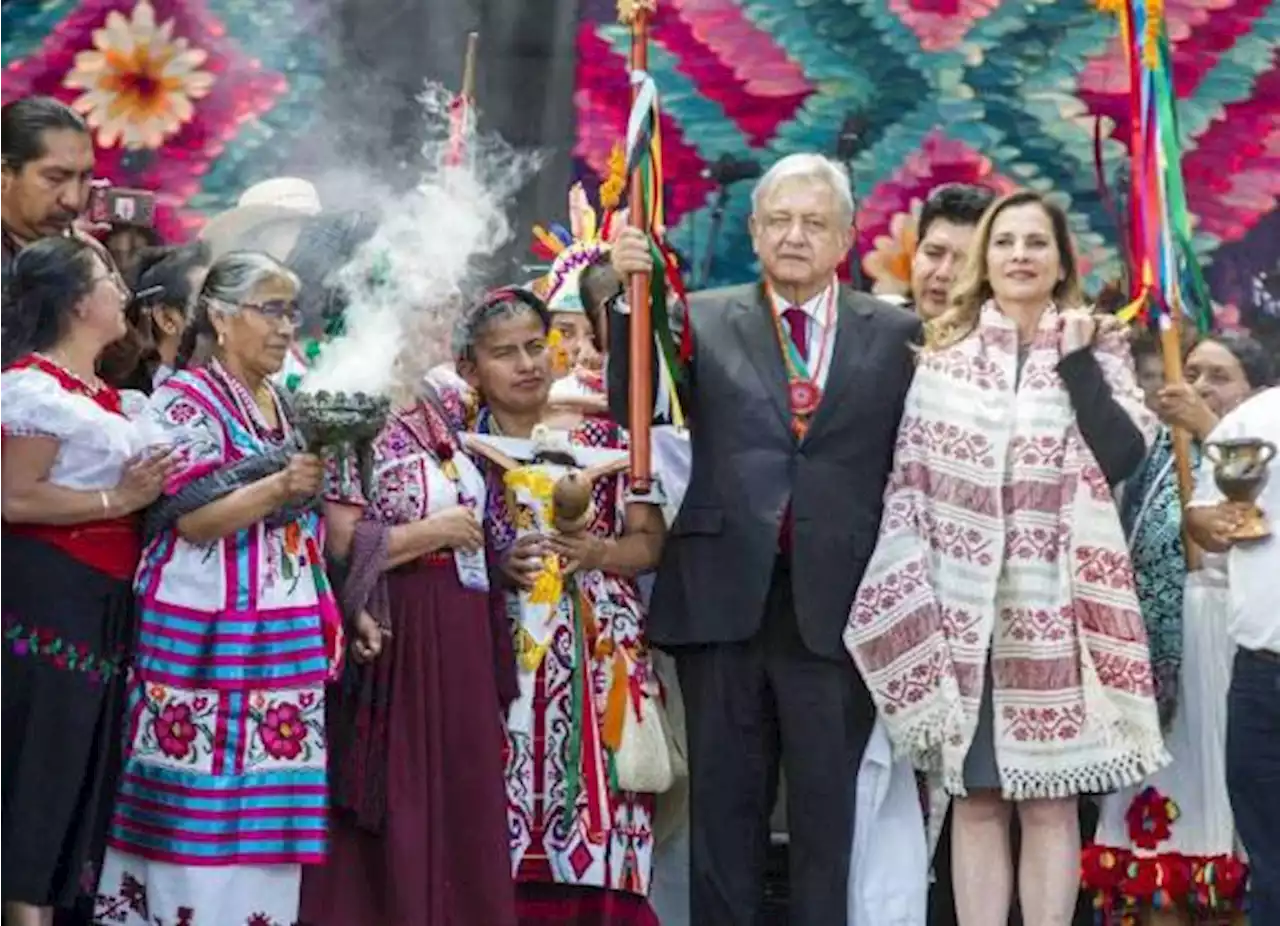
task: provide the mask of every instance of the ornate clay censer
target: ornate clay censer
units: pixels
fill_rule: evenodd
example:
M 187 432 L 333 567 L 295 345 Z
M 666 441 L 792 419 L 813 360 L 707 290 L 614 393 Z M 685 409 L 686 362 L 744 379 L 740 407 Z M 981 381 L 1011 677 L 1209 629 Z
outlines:
M 373 441 L 385 425 L 390 409 L 390 398 L 359 392 L 350 393 L 321 390 L 314 393 L 297 393 L 294 398 L 294 409 L 298 427 L 311 451 L 328 459 L 341 460 L 352 454 L 357 458 L 364 497 L 369 497 L 373 488 Z M 343 467 L 339 466 L 340 479 L 346 479 Z M 343 484 L 340 489 L 346 493 L 351 487 Z

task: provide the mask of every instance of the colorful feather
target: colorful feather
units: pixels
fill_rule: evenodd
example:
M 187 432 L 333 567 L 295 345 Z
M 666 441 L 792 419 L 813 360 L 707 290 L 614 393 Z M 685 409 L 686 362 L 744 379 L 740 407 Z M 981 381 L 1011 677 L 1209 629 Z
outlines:
M 535 225 L 532 230 L 534 241 L 532 250 L 538 257 L 548 260 L 553 260 L 567 247 L 564 243 L 540 225 Z
M 550 226 L 550 231 L 561 243 L 565 248 L 573 243 L 575 238 L 571 231 L 561 224 L 552 222 Z
M 577 241 L 595 241 L 597 234 L 597 223 L 595 211 L 588 199 L 581 182 L 572 185 L 569 194 L 569 215 L 573 239 Z
M 601 184 L 599 194 L 601 206 L 607 215 L 617 210 L 626 187 L 626 162 L 622 143 L 614 144 L 608 160 L 608 175 Z

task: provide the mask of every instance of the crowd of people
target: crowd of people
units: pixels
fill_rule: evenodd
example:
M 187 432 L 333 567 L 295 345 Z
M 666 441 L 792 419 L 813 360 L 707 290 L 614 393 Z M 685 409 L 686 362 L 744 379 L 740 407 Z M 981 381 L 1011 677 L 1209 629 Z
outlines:
M 294 394 L 343 313 L 333 274 L 374 232 L 367 217 L 325 213 L 309 183 L 281 177 L 255 187 L 193 243 L 106 246 L 80 225 L 94 172 L 90 129 L 60 102 L 32 96 L 3 106 L 3 482 L 3 915 L 5 926 L 87 923 L 132 926 L 624 926 L 764 924 L 766 858 L 784 805 L 789 921 L 800 926 L 987 926 L 1071 924 L 1083 882 L 1107 917 L 1151 906 L 1162 916 L 1249 915 L 1254 926 L 1280 922 L 1280 816 L 1268 790 L 1280 769 L 1280 617 L 1267 593 L 1280 543 L 1241 532 L 1256 512 L 1224 496 L 1214 472 L 1223 447 L 1252 445 L 1263 462 L 1280 441 L 1276 360 L 1247 335 L 1210 333 L 1184 344 L 1185 379 L 1166 383 L 1161 344 L 1090 308 L 1065 212 L 1041 193 L 941 186 L 922 205 L 908 301 L 897 306 L 842 285 L 837 272 L 852 248 L 854 204 L 845 168 L 817 153 L 783 157 L 756 182 L 749 227 L 761 280 L 693 294 L 671 317 L 686 356 L 652 422 L 657 492 L 635 493 L 628 477 L 631 318 L 624 282 L 655 271 L 653 242 L 615 215 L 581 215 L 544 276 L 471 297 L 445 346 L 431 325 L 411 330 L 395 356 L 365 358 L 397 372 L 387 416 L 366 458 L 308 446 Z M 1180 493 L 1181 436 L 1188 435 L 1195 494 Z M 1263 513 L 1280 513 L 1280 478 L 1258 500 Z

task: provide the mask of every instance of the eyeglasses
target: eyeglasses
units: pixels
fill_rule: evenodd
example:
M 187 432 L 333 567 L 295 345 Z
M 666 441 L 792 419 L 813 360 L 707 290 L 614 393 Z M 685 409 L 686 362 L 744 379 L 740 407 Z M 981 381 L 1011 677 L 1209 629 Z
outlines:
M 302 313 L 297 300 L 270 300 L 263 303 L 254 303 L 246 302 L 240 304 L 241 308 L 249 309 L 278 324 L 286 320 L 294 327 L 299 326 L 302 320 Z

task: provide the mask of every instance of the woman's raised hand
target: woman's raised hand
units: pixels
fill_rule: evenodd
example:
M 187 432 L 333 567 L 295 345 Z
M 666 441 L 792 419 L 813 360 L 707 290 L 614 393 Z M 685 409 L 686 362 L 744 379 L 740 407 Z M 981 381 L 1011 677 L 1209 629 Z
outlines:
M 174 447 L 164 447 L 147 451 L 126 465 L 119 481 L 111 494 L 124 515 L 146 508 L 159 497 L 177 462 Z
M 1098 320 L 1088 312 L 1076 310 L 1062 313 L 1062 334 L 1061 351 L 1064 356 L 1074 352 L 1091 346 L 1098 331 Z

